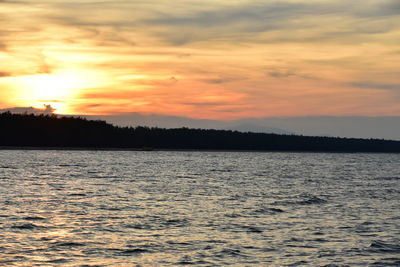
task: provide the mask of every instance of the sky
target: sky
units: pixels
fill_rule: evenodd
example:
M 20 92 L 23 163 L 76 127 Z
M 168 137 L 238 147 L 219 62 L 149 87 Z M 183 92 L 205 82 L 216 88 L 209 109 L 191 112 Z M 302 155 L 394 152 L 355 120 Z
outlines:
M 0 0 L 0 109 L 24 106 L 39 108 L 50 104 L 58 113 L 96 115 L 136 112 L 209 119 L 226 119 L 297 116 L 400 116 L 400 0 L 265 0 L 261 1 L 239 0 L 149 0 L 143 1 L 129 0 Z

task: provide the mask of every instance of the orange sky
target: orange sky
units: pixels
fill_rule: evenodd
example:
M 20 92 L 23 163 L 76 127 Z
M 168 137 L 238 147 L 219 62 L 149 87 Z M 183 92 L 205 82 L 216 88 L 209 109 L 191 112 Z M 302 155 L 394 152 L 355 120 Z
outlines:
M 77 114 L 111 114 L 127 112 L 139 112 L 174 115 L 198 118 L 228 119 L 248 117 L 332 115 L 400 116 L 400 2 L 396 0 L 308 0 L 248 1 L 244 0 L 198 1 L 151 0 L 143 1 L 34 0 L 0 1 L 0 109 L 19 106 L 32 106 L 40 108 L 49 103 L 60 113 Z

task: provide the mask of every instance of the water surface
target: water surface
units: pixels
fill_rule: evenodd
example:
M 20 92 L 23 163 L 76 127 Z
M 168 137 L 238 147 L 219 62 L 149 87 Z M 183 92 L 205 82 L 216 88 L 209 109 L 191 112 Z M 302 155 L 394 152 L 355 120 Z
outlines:
M 226 266 L 400 266 L 400 154 L 358 154 L 223 152 L 41 151 L 10 151 L 2 150 L 0 156 L 0 266 L 11 266 Z

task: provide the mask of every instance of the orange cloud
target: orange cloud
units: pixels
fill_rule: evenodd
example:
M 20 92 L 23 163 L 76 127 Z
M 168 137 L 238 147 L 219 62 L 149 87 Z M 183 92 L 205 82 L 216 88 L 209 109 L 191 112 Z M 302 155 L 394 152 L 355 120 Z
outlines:
M 170 3 L 153 0 L 141 3 L 129 1 L 54 1 L 27 0 L 23 1 L 1 1 L 3 16 L 0 32 L 0 108 L 22 105 L 40 107 L 51 102 L 64 112 L 78 114 L 107 114 L 125 112 L 145 112 L 204 118 L 218 118 L 222 119 L 246 117 L 316 115 L 399 115 L 400 54 L 398 50 L 400 27 L 399 5 L 397 0 L 377 1 L 346 1 L 342 0 L 312 1 L 301 0 L 255 1 L 216 1 L 206 0 L 201 6 L 194 0 Z

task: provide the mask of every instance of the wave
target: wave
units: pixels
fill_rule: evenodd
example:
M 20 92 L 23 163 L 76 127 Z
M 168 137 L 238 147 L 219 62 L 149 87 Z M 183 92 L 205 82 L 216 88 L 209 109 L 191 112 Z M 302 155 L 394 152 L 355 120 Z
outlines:
M 272 204 L 277 205 L 284 205 L 288 206 L 297 205 L 308 205 L 323 204 L 327 203 L 327 200 L 324 199 L 314 195 L 308 194 L 303 194 L 293 197 L 296 199 L 292 200 L 288 200 L 276 201 Z
M 400 180 L 400 177 L 394 176 L 391 176 L 387 177 L 377 177 L 373 179 L 376 180 L 380 180 L 391 181 L 395 181 Z
M 269 214 L 284 213 L 285 211 L 285 210 L 278 208 L 269 208 L 263 207 L 254 211 L 256 213 Z
M 28 217 L 24 217 L 21 219 L 35 221 L 45 220 L 47 219 L 42 217 L 36 216 L 26 216 Z
M 400 253 L 400 243 L 398 243 L 394 244 L 377 240 L 375 240 L 370 244 L 369 251 L 376 252 L 395 253 Z
M 23 224 L 15 225 L 11 226 L 12 229 L 25 230 L 30 230 L 41 229 L 46 228 L 46 227 L 38 225 L 37 225 L 30 223 L 27 223 Z
M 85 243 L 73 242 L 68 242 L 70 241 L 66 242 L 60 241 L 61 242 L 56 242 L 52 244 L 53 246 L 58 247 L 77 247 L 86 246 L 86 244 Z

